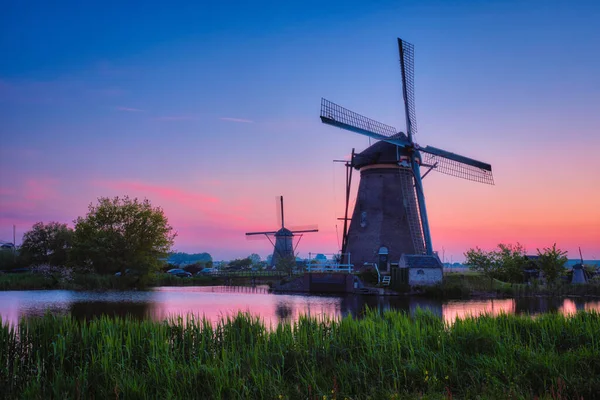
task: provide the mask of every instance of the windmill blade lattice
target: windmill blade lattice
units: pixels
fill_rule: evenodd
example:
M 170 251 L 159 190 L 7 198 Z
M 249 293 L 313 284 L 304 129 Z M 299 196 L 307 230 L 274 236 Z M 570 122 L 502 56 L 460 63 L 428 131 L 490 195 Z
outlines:
M 433 154 L 421 149 L 424 163 L 432 166 L 436 165 L 433 170 L 448 175 L 453 176 L 475 182 L 484 183 L 488 185 L 494 185 L 494 176 L 492 175 L 491 166 L 489 170 L 451 158 L 438 154 Z
M 322 122 L 365 135 L 380 140 L 385 140 L 397 134 L 397 130 L 393 127 L 361 115 L 323 98 L 321 100 L 321 118 Z
M 414 71 L 414 46 L 410 43 L 398 38 L 403 88 L 403 95 L 405 106 L 405 111 L 407 123 L 407 130 L 409 136 L 417 133 L 417 127 L 415 105 Z

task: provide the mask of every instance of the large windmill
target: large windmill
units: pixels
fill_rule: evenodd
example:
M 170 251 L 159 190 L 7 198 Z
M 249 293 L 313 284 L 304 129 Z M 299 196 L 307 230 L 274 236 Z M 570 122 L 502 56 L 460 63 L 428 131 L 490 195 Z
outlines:
M 290 230 L 285 227 L 283 201 L 283 195 L 278 198 L 280 206 L 280 222 L 281 228 L 276 231 L 250 232 L 246 233 L 247 236 L 264 235 L 270 240 L 274 248 L 271 262 L 271 266 L 275 266 L 281 258 L 290 258 L 295 257 L 295 250 L 300 240 L 297 241 L 295 247 L 293 242 L 295 236 L 299 236 L 300 239 L 304 233 L 317 232 L 319 230 L 315 228 L 309 229 Z M 275 242 L 272 241 L 271 236 L 274 236 Z
M 402 254 L 433 255 L 433 251 L 422 183 L 422 179 L 432 170 L 477 182 L 494 185 L 491 165 L 431 146 L 422 147 L 413 141 L 417 129 L 414 98 L 414 46 L 408 42 L 398 39 L 402 80 L 402 89 L 406 121 L 406 133 L 400 132 L 393 127 L 367 118 L 322 98 L 320 119 L 325 123 L 379 140 L 361 153 L 353 154 L 347 166 L 346 210 L 343 235 L 342 254 L 350 253 L 353 264 L 358 266 L 378 260 L 399 260 Z M 348 230 L 348 207 L 352 168 L 359 170 L 361 178 L 354 210 Z M 427 169 L 422 175 L 421 168 Z

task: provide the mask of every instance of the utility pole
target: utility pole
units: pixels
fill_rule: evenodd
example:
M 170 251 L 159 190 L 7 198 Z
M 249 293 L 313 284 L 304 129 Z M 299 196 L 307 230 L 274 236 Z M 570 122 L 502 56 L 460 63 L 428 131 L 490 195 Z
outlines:
M 13 254 L 14 260 L 16 263 L 16 226 L 17 225 L 13 224 Z

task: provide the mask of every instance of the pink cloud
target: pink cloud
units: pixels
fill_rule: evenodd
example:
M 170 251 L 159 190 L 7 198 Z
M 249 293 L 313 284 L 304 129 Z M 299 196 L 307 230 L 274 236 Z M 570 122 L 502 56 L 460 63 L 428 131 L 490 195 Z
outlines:
M 100 181 L 102 182 L 95 182 L 101 186 L 106 186 L 114 189 L 138 192 L 160 196 L 164 199 L 172 200 L 179 203 L 193 204 L 204 203 L 216 203 L 220 200 L 215 197 L 196 192 L 183 190 L 178 188 L 150 184 L 134 181 Z
M 239 118 L 225 117 L 221 117 L 220 120 L 225 121 L 241 123 L 254 123 L 254 121 L 252 120 Z
M 119 106 L 121 107 L 117 107 L 117 110 L 121 111 L 130 112 L 146 112 L 146 110 L 138 109 L 137 108 L 125 107 Z
M 58 181 L 54 179 L 45 178 L 47 179 L 26 179 L 25 184 L 23 196 L 26 200 L 37 201 L 41 201 L 50 200 L 56 198 L 58 195 L 56 188 Z
M 6 188 L 0 187 L 0 196 L 11 196 L 16 194 L 17 192 L 15 189 L 11 188 Z

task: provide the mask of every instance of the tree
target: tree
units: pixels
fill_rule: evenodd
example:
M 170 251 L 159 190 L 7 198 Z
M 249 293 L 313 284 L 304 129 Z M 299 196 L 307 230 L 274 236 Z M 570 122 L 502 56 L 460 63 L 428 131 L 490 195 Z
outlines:
M 498 273 L 501 280 L 514 283 L 521 283 L 524 279 L 524 270 L 527 263 L 526 252 L 525 248 L 519 243 L 515 245 L 509 244 L 498 244 L 498 251 L 495 251 L 497 260 L 500 264 Z
M 280 271 L 283 271 L 291 275 L 292 270 L 296 267 L 296 261 L 294 256 L 286 256 L 284 257 L 279 257 L 276 263 L 276 269 Z
M 235 270 L 239 270 L 248 269 L 252 266 L 252 262 L 250 258 L 245 258 L 243 259 L 237 259 L 233 260 L 228 263 L 230 269 Z
M 554 284 L 562 274 L 565 271 L 564 266 L 568 260 L 566 251 L 562 251 L 556 248 L 556 244 L 555 242 L 551 248 L 544 248 L 543 252 L 537 249 L 538 256 L 537 263 L 548 284 Z
M 470 249 L 464 254 L 466 258 L 465 262 L 472 270 L 480 272 L 490 279 L 490 288 L 493 288 L 493 280 L 496 276 L 498 272 L 499 262 L 498 264 L 497 255 L 493 252 L 486 252 L 477 247 L 474 249 Z
M 24 234 L 19 256 L 25 265 L 33 265 L 48 264 L 54 266 L 64 266 L 67 264 L 68 254 L 72 246 L 74 231 L 66 225 L 56 222 L 49 222 L 47 225 L 42 222 L 37 222 L 32 228 Z
M 176 236 L 163 211 L 160 207 L 153 207 L 147 198 L 139 202 L 137 198 L 132 200 L 127 196 L 121 198 L 99 198 L 97 206 L 90 203 L 87 216 L 75 219 L 75 230 L 73 248 L 73 260 L 80 265 L 93 267 L 97 273 L 114 273 L 119 271 L 124 275 L 127 268 L 131 269 L 142 275 L 157 270 L 167 256 Z
M 479 248 L 471 249 L 465 253 L 466 263 L 473 270 L 481 272 L 490 279 L 490 285 L 493 286 L 493 279 L 516 283 L 517 282 L 522 282 L 524 278 L 524 271 L 527 261 L 524 247 L 518 243 L 516 245 L 508 244 L 499 244 L 496 250 L 488 252 L 484 251 Z
M 248 256 L 248 260 L 249 258 L 252 262 L 252 264 L 253 266 L 258 264 L 261 262 L 261 258 L 260 255 L 256 254 L 257 253 L 252 253 L 252 254 Z

